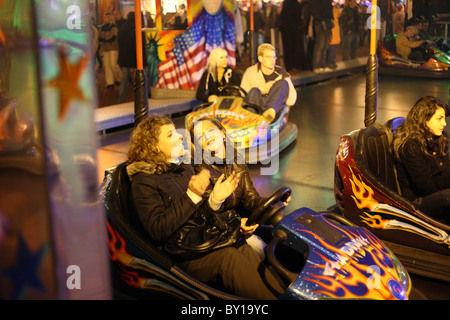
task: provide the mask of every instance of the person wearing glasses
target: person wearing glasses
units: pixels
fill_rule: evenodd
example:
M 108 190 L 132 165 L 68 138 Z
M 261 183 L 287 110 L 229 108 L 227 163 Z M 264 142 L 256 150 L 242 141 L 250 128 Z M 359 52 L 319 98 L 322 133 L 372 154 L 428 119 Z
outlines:
M 257 105 L 261 107 L 263 111 L 263 116 L 269 124 L 275 119 L 277 113 L 286 105 L 291 106 L 295 104 L 297 97 L 297 93 L 289 74 L 283 67 L 276 65 L 277 56 L 275 48 L 271 44 L 265 43 L 258 46 L 257 53 L 258 63 L 247 68 L 242 78 L 241 87 L 248 93 L 244 100 L 248 103 Z

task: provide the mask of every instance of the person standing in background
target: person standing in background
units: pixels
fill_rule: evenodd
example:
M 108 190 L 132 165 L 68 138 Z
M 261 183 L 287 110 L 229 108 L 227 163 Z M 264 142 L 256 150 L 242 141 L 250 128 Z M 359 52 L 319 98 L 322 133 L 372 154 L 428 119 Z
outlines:
M 339 23 L 342 33 L 342 60 L 345 61 L 351 59 L 355 59 L 356 57 L 357 50 L 359 46 L 359 40 L 361 24 L 361 20 L 359 11 L 355 0 L 345 0 L 344 8 L 339 19 Z
M 113 10 L 114 22 L 119 29 L 125 24 L 127 20 L 122 17 L 122 13 L 117 9 Z
M 313 20 L 314 32 L 314 46 L 312 62 L 313 72 L 323 72 L 326 65 L 326 56 L 328 47 L 330 40 L 331 35 L 331 31 L 333 24 L 333 16 L 331 0 L 315 0 L 311 2 L 311 12 Z
M 336 6 L 333 6 L 333 10 L 334 26 L 331 31 L 331 36 L 329 46 L 327 52 L 327 67 L 333 69 L 337 68 L 336 61 L 336 55 L 338 47 L 341 42 L 339 22 L 339 18 L 341 13 L 340 9 Z
M 105 72 L 105 79 L 106 83 L 105 87 L 110 88 L 114 87 L 114 84 L 120 84 L 121 80 L 121 71 L 117 63 L 118 59 L 119 52 L 118 41 L 118 28 L 114 22 L 114 18 L 111 13 L 107 12 L 104 16 L 104 24 L 101 28 L 99 34 L 99 41 L 101 45 L 103 56 L 103 64 Z
M 135 18 L 135 12 L 133 11 L 128 13 L 126 22 L 120 29 L 118 35 L 118 42 L 119 50 L 118 63 L 121 69 L 122 77 L 120 84 L 119 91 L 118 103 L 126 102 L 129 84 L 131 81 L 132 72 L 137 68 L 136 47 Z M 146 46 L 144 33 L 142 33 L 142 50 L 144 67 L 147 66 Z
M 398 34 L 404 30 L 405 28 L 405 16 L 404 7 L 401 3 L 396 6 L 394 6 L 394 13 L 392 17 L 392 22 L 393 34 Z
M 285 67 L 288 72 L 292 72 L 294 69 L 298 69 L 297 62 L 295 58 L 298 28 L 300 27 L 301 19 L 301 8 L 297 0 L 285 0 L 283 3 L 281 12 L 280 17 L 280 30 L 282 38 L 283 48 L 283 52 Z

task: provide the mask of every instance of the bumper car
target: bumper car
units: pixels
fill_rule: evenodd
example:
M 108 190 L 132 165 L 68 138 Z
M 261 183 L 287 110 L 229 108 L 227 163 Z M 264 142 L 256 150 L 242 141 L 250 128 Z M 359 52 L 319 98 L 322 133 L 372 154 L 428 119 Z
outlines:
M 411 202 L 402 197 L 396 176 L 396 172 L 393 156 L 391 152 L 391 146 L 394 129 L 403 122 L 404 118 L 395 118 L 390 120 L 384 125 L 375 123 L 342 136 L 335 160 L 335 195 L 337 206 L 343 216 L 357 225 L 365 227 L 383 241 L 396 255 L 402 262 L 409 272 L 436 279 L 450 281 L 450 226 L 430 217 L 416 209 Z
M 382 74 L 402 76 L 413 77 L 446 78 L 450 78 L 450 57 L 449 53 L 435 46 L 428 45 L 425 49 L 426 55 L 428 57 L 428 61 L 415 61 L 403 58 L 396 53 L 395 42 L 395 37 L 385 37 L 384 41 L 379 41 L 377 53 L 380 66 L 379 73 Z
M 272 157 L 276 155 L 287 147 L 296 140 L 297 134 L 297 127 L 295 124 L 288 122 L 288 118 L 290 107 L 286 106 L 277 114 L 275 119 L 270 124 L 266 121 L 259 106 L 244 102 L 244 98 L 246 93 L 242 88 L 235 86 L 227 86 L 223 89 L 230 93 L 220 97 L 212 103 L 204 103 L 194 108 L 192 112 L 186 115 L 185 120 L 185 128 L 189 128 L 192 123 L 204 117 L 214 118 L 220 122 L 225 128 L 231 139 L 236 142 L 237 148 L 240 153 L 245 156 L 246 162 L 250 164 L 259 163 L 264 163 Z
M 306 208 L 301 208 L 285 216 L 283 210 L 284 206 L 282 200 L 291 193 L 289 188 L 282 188 L 269 197 L 264 204 L 250 215 L 249 221 L 256 221 L 267 225 L 272 224 L 270 240 L 266 250 L 266 261 L 278 276 L 286 291 L 278 299 L 297 300 L 314 299 L 407 299 L 411 288 L 409 274 L 396 257 L 381 241 L 366 229 L 357 226 L 341 216 L 329 212 L 319 213 Z M 112 281 L 116 297 L 123 299 L 176 299 L 199 300 L 245 300 L 246 297 L 237 296 L 225 291 L 219 284 L 200 282 L 179 268 L 172 260 L 141 228 L 136 215 L 128 206 L 129 180 L 123 163 L 115 167 L 107 170 L 100 191 L 106 210 L 107 238 L 111 268 Z

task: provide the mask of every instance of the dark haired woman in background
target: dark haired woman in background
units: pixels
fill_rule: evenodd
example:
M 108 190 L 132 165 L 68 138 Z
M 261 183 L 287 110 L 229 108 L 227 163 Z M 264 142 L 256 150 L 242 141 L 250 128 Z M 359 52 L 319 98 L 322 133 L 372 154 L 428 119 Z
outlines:
M 424 96 L 417 101 L 408 114 L 403 124 L 398 128 L 394 138 L 393 148 L 398 172 L 398 178 L 403 196 L 412 202 L 420 211 L 434 218 L 442 219 L 448 224 L 450 220 L 450 162 L 448 144 L 448 134 L 444 129 L 446 125 L 446 117 L 450 115 L 449 107 L 439 99 L 429 96 Z

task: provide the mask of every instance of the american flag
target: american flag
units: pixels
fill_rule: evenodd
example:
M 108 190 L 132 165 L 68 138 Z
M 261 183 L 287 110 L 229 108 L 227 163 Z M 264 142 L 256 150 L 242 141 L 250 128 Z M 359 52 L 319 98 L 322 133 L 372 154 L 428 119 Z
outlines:
M 174 47 L 166 52 L 166 59 L 158 65 L 158 75 L 159 77 L 155 86 L 159 88 L 178 89 L 196 89 L 206 66 L 210 51 L 217 47 L 222 47 L 227 50 L 229 58 L 228 62 L 231 67 L 235 67 L 236 63 L 235 54 L 235 29 L 233 20 L 224 9 L 216 15 L 212 16 L 203 10 L 191 26 L 183 33 L 174 38 Z

